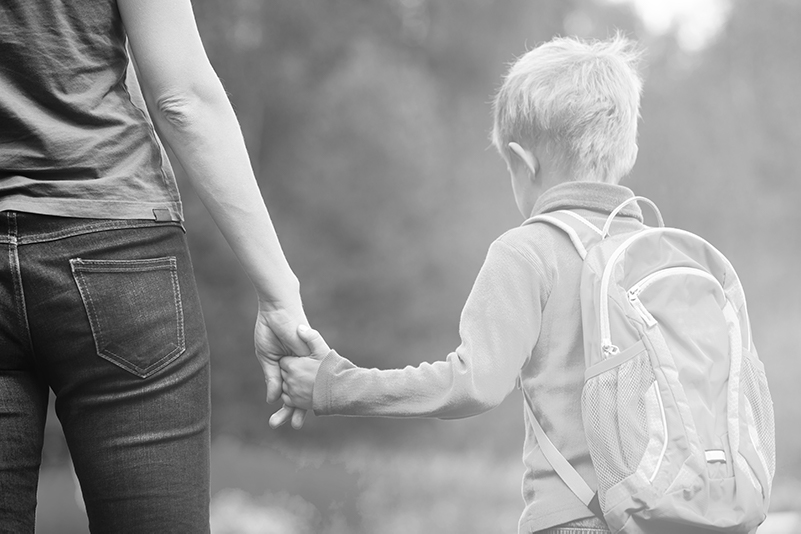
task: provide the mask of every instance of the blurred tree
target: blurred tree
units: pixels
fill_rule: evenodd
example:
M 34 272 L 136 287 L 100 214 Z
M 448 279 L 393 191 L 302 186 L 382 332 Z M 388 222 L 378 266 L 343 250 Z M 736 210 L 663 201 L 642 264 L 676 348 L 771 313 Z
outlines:
M 310 319 L 341 352 L 362 365 L 388 367 L 441 358 L 456 346 L 459 312 L 490 241 L 519 221 L 501 160 L 489 148 L 490 100 L 508 61 L 557 34 L 603 39 L 618 28 L 641 39 L 647 48 L 639 162 L 627 184 L 658 202 L 670 224 L 696 231 L 720 247 L 738 268 L 750 299 L 755 337 L 776 390 L 778 421 L 786 426 L 801 415 L 790 399 L 801 369 L 795 362 L 786 369 L 781 355 L 797 353 L 801 315 L 800 284 L 789 284 L 798 255 L 800 165 L 795 148 L 801 140 L 801 69 L 799 63 L 801 5 L 783 0 L 735 0 L 727 26 L 708 48 L 689 54 L 671 36 L 651 37 L 626 5 L 587 0 L 294 0 L 194 0 L 200 26 L 211 57 L 236 106 L 266 198 L 290 260 L 299 274 Z M 184 188 L 189 229 L 213 349 L 215 430 L 254 439 L 302 439 L 344 441 L 351 439 L 416 439 L 427 443 L 518 450 L 521 433 L 519 402 L 472 421 L 444 423 L 318 419 L 301 434 L 267 431 L 262 382 L 252 355 L 251 326 L 253 310 L 248 283 L 194 196 Z M 801 435 L 780 434 L 780 464 L 801 472 Z
M 658 200 L 669 223 L 692 230 L 707 238 L 727 255 L 737 269 L 748 296 L 755 341 L 766 366 L 776 406 L 779 471 L 801 476 L 801 436 L 795 423 L 801 418 L 799 403 L 791 402 L 801 378 L 801 365 L 787 355 L 797 354 L 801 341 L 801 287 L 794 267 L 801 258 L 797 231 L 801 226 L 801 181 L 801 160 L 796 149 L 801 143 L 801 102 L 797 96 L 801 87 L 801 37 L 795 29 L 801 21 L 801 4 L 779 0 L 738 0 L 733 3 L 730 19 L 716 41 L 697 54 L 688 55 L 669 42 L 663 43 L 659 54 L 653 56 L 644 101 L 639 164 L 635 167 L 635 181 L 644 193 Z

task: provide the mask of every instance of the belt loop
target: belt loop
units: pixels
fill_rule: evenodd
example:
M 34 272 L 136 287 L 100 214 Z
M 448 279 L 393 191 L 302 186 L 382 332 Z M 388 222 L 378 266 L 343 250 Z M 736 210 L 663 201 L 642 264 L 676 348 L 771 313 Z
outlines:
M 7 211 L 8 233 L 9 237 L 11 238 L 12 242 L 16 242 L 18 236 L 18 232 L 16 212 L 12 211 Z

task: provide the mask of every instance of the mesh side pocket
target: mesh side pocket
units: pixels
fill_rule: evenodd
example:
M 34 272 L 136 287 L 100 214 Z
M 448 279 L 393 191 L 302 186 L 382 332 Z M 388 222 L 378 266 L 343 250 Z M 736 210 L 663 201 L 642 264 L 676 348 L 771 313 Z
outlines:
M 770 481 L 774 478 L 776 461 L 775 452 L 775 433 L 773 405 L 764 371 L 758 368 L 750 356 L 744 356 L 743 360 L 741 380 L 741 387 L 746 400 L 750 404 L 759 443 L 754 444 L 764 457 Z
M 619 366 L 592 378 L 586 382 L 582 394 L 583 416 L 590 454 L 597 474 L 599 499 L 602 508 L 606 510 L 606 495 L 609 489 L 634 473 L 640 464 L 649 442 L 648 407 L 646 403 L 646 395 L 654 383 L 655 378 L 647 353 L 643 352 Z

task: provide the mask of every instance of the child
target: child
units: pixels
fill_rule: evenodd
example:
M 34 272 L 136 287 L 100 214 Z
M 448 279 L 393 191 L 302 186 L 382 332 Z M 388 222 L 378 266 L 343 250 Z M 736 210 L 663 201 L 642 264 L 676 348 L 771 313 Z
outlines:
M 312 351 L 312 358 L 282 358 L 281 363 L 285 404 L 314 411 L 317 415 L 342 415 L 455 418 L 476 415 L 499 405 L 514 388 L 518 379 L 532 402 L 535 415 L 552 442 L 591 485 L 596 481 L 582 426 L 580 403 L 584 365 L 579 289 L 582 261 L 565 233 L 547 224 L 530 224 L 507 231 L 492 244 L 462 312 L 460 324 L 461 345 L 443 361 L 392 370 L 361 369 L 331 350 L 316 331 L 301 326 L 299 334 Z M 493 142 L 507 164 L 516 204 L 524 218 L 560 209 L 572 209 L 600 227 L 611 211 L 634 193 L 617 183 L 631 170 L 637 155 L 636 137 L 641 81 L 634 67 L 637 57 L 630 42 L 619 34 L 607 41 L 590 43 L 559 37 L 526 53 L 512 65 L 494 102 Z M 525 508 L 519 522 L 519 533 L 547 532 L 552 533 L 608 532 L 607 528 L 565 485 L 542 454 L 533 435 L 529 409 L 525 413 L 526 437 L 523 457 L 526 468 L 523 484 Z M 634 202 L 622 210 L 614 228 L 632 231 L 642 227 L 642 215 Z

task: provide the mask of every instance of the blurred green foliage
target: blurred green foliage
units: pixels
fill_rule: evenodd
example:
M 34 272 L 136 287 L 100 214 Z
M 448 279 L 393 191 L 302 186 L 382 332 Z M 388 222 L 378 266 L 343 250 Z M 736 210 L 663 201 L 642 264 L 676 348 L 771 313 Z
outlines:
M 801 3 L 778 0 L 735 0 L 726 27 L 705 49 L 690 53 L 680 49 L 672 35 L 650 36 L 626 6 L 574 0 L 194 0 L 196 13 L 207 50 L 237 109 L 262 189 L 288 256 L 301 281 L 305 305 L 311 321 L 340 352 L 362 366 L 399 367 L 442 358 L 458 344 L 458 315 L 491 240 L 519 222 L 503 162 L 489 147 L 490 101 L 507 63 L 527 49 L 558 34 L 604 39 L 618 28 L 639 39 L 647 49 L 639 160 L 626 185 L 658 202 L 669 225 L 696 231 L 721 249 L 737 267 L 748 296 L 756 344 L 765 363 L 776 402 L 779 475 L 801 477 L 801 406 L 796 397 L 801 377 L 801 284 L 798 277 L 800 252 L 801 147 Z M 268 430 L 267 419 L 275 407 L 265 407 L 263 381 L 252 353 L 252 327 L 255 305 L 247 279 L 189 187 L 183 186 L 189 235 L 213 352 L 214 435 L 233 435 L 248 442 L 340 446 L 357 443 L 517 454 L 522 445 L 521 402 L 517 392 L 496 410 L 471 420 L 451 422 L 310 418 L 302 432 Z
M 704 49 L 691 53 L 680 49 L 672 35 L 651 36 L 625 5 L 587 0 L 193 0 L 202 37 L 237 110 L 264 195 L 289 258 L 300 279 L 308 317 L 334 347 L 361 366 L 400 367 L 440 359 L 457 346 L 459 313 L 490 242 L 505 230 L 520 223 L 503 163 L 489 146 L 490 101 L 508 61 L 557 34 L 603 39 L 619 28 L 641 41 L 646 50 L 639 161 L 625 184 L 658 202 L 668 224 L 697 232 L 721 249 L 736 266 L 747 293 L 755 341 L 766 367 L 775 403 L 779 451 L 773 510 L 801 510 L 801 402 L 797 401 L 801 372 L 801 282 L 798 275 L 801 258 L 801 54 L 801 3 L 788 0 L 734 0 L 725 29 Z M 226 521 L 252 522 L 256 532 L 321 532 L 512 532 L 523 503 L 519 496 L 522 399 L 516 391 L 497 409 L 472 419 L 447 422 L 310 417 L 302 431 L 268 429 L 267 419 L 277 406 L 265 406 L 263 378 L 253 355 L 252 330 L 256 305 L 249 282 L 211 220 L 180 173 L 189 236 L 213 354 L 213 427 L 212 482 L 215 531 L 228 532 Z M 41 532 L 85 532 L 85 517 L 74 502 L 71 473 L 56 466 L 67 456 L 54 415 L 50 414 L 39 522 Z

